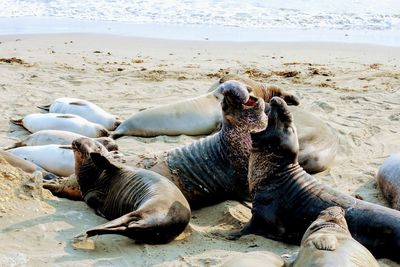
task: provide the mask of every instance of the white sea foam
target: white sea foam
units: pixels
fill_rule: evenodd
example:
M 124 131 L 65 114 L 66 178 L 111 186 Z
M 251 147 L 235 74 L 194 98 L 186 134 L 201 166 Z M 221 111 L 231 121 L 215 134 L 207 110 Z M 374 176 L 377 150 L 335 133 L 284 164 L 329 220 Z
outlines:
M 205 0 L 201 1 L 189 0 L 139 0 L 7 0 L 0 0 L 0 17 L 6 18 L 15 17 L 55 17 L 81 19 L 85 20 L 130 22 L 140 24 L 208 25 L 230 26 L 250 28 L 260 28 L 317 29 L 356 30 L 400 30 L 400 1 L 396 0 L 290 0 L 283 1 L 279 0 L 260 1 L 252 0 Z

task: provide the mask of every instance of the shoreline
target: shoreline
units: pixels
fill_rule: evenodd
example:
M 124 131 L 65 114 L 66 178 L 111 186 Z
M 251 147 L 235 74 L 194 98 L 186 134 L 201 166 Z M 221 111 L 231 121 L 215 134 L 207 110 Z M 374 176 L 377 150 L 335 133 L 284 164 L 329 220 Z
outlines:
M 81 20 L 76 19 L 45 17 L 18 17 L 16 18 L 0 18 L 0 36 L 7 35 L 32 34 L 108 34 L 141 38 L 150 38 L 176 40 L 203 41 L 253 42 L 327 42 L 369 44 L 381 45 L 395 47 L 400 47 L 400 38 L 397 30 L 354 30 L 316 29 L 309 29 L 305 30 L 285 28 L 273 28 L 269 29 L 265 28 L 252 28 L 212 25 L 185 25 L 163 24 L 137 24 L 129 22 Z

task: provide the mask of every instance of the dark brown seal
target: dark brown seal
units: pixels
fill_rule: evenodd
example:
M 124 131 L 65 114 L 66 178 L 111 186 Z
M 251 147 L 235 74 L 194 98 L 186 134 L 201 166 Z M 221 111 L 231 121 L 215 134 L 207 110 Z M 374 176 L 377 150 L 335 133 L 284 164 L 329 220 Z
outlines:
M 369 249 L 375 257 L 385 257 L 400 261 L 399 251 L 400 247 L 400 212 L 392 209 L 357 199 L 337 191 L 328 186 L 324 185 L 303 170 L 298 162 L 299 147 L 297 135 L 292 116 L 285 102 L 279 98 L 273 98 L 270 103 L 271 108 L 268 118 L 269 122 L 266 130 L 252 135 L 252 150 L 249 162 L 249 183 L 253 206 L 252 211 L 252 217 L 248 224 L 242 229 L 239 235 L 254 233 L 273 239 L 291 243 L 299 243 L 304 232 L 321 211 L 331 206 L 339 206 L 346 210 L 346 218 L 350 231 L 355 239 Z
M 400 153 L 394 154 L 387 158 L 381 166 L 377 174 L 377 179 L 378 185 L 383 195 L 393 209 L 400 210 Z
M 149 168 L 174 182 L 184 194 L 193 209 L 217 203 L 229 199 L 248 200 L 249 196 L 247 180 L 248 166 L 251 144 L 250 133 L 265 128 L 267 120 L 264 110 L 265 106 L 263 99 L 250 96 L 245 86 L 237 81 L 228 81 L 220 86 L 217 91 L 222 101 L 223 121 L 221 130 L 213 135 L 199 140 L 185 146 L 155 155 L 144 155 L 133 158 L 125 158 L 131 166 L 142 166 L 143 158 L 149 159 Z M 70 184 L 66 187 L 61 180 L 60 183 L 45 183 L 45 188 L 49 189 L 56 194 L 62 194 L 66 191 L 70 192 Z
M 189 204 L 177 187 L 170 181 L 164 177 L 152 171 L 136 168 L 120 167 L 112 163 L 107 158 L 108 151 L 100 144 L 88 138 L 81 138 L 73 141 L 72 145 L 75 158 L 76 175 L 83 198 L 87 204 L 95 210 L 97 214 L 102 216 L 111 221 L 105 224 L 89 229 L 82 236 L 90 236 L 106 234 L 120 234 L 132 238 L 139 242 L 153 244 L 168 243 L 184 231 L 189 222 L 191 214 Z
M 371 253 L 357 241 L 353 239 L 348 229 L 344 211 L 341 207 L 334 206 L 322 211 L 318 217 L 310 226 L 302 238 L 300 250 L 292 267 L 315 266 L 338 266 L 357 267 L 361 266 L 378 267 L 378 263 Z

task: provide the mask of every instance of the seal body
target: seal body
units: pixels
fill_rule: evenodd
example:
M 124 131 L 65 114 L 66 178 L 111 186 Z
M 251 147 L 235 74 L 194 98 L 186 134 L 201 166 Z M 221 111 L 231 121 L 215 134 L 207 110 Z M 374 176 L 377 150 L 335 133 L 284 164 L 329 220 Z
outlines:
M 117 138 L 123 136 L 136 136 L 149 137 L 161 135 L 171 135 L 171 136 L 184 134 L 189 135 L 206 135 L 216 130 L 221 122 L 222 114 L 219 101 L 217 97 L 213 92 L 202 96 L 178 102 L 144 110 L 133 115 L 119 125 L 113 134 L 113 138 Z
M 281 257 L 271 252 L 267 251 L 256 251 L 254 252 L 242 253 L 239 255 L 231 257 L 222 264 L 222 267 L 254 267 L 258 266 L 279 267 L 284 267 L 285 263 Z
M 62 145 L 71 145 L 73 140 L 84 137 L 83 135 L 71 132 L 66 131 L 54 130 L 42 130 L 29 135 L 29 136 L 24 139 L 16 143 L 12 148 L 16 147 L 27 146 L 36 146 L 53 144 Z M 100 142 L 106 147 L 108 151 L 118 150 L 118 146 L 115 141 L 111 138 L 107 137 L 100 137 L 98 138 L 94 138 L 94 140 Z
M 300 250 L 292 267 L 315 266 L 338 266 L 358 267 L 362 266 L 379 267 L 378 263 L 371 253 L 357 241 L 353 239 L 349 231 L 344 215 L 344 210 L 339 207 L 330 207 L 320 213 L 318 217 L 308 228 L 302 239 Z
M 120 123 L 117 117 L 107 112 L 95 104 L 91 102 L 85 100 L 74 98 L 65 97 L 54 100 L 50 105 L 44 106 L 38 106 L 42 109 L 47 110 L 51 113 L 72 114 L 77 115 L 91 122 L 102 125 L 108 130 L 114 130 Z
M 189 222 L 191 215 L 189 204 L 177 187 L 166 178 L 152 171 L 141 169 L 125 167 L 119 167 L 111 163 L 104 154 L 107 151 L 92 140 L 85 138 L 74 140 L 72 145 L 75 157 L 77 177 L 82 195 L 86 203 L 100 215 L 112 221 L 88 230 L 83 236 L 89 236 L 105 234 L 121 234 L 141 242 L 154 244 L 163 243 L 168 243 L 184 231 Z
M 245 234 L 252 233 L 263 235 L 269 238 L 291 243 L 300 243 L 301 236 L 321 211 L 331 206 L 338 206 L 346 210 L 346 218 L 350 231 L 355 239 L 372 252 L 375 257 L 385 257 L 400 261 L 400 256 L 397 252 L 400 248 L 400 212 L 389 208 L 363 201 L 337 191 L 319 182 L 313 177 L 304 171 L 298 163 L 299 147 L 296 130 L 294 126 L 292 116 L 284 101 L 278 98 L 273 98 L 270 103 L 271 109 L 268 118 L 269 122 L 266 130 L 252 135 L 252 150 L 249 162 L 249 185 L 253 204 L 251 221 L 241 230 L 238 236 Z
M 59 130 L 68 131 L 80 134 L 89 137 L 97 137 L 108 136 L 109 134 L 108 130 L 101 125 L 90 122 L 83 118 L 79 116 L 71 114 L 64 114 L 49 113 L 45 114 L 31 114 L 26 116 L 22 119 L 12 121 L 14 124 L 21 125 L 29 131 L 33 133 L 43 130 Z
M 153 155 L 142 155 L 134 157 L 125 157 L 124 159 L 130 166 L 145 167 L 166 177 L 176 184 L 190 203 L 192 209 L 202 207 L 220 202 L 227 199 L 248 200 L 249 196 L 247 178 L 249 157 L 251 145 L 250 132 L 264 129 L 268 120 L 264 112 L 265 104 L 262 99 L 250 96 L 245 86 L 236 81 L 230 81 L 220 86 L 216 93 L 218 97 L 222 99 L 221 105 L 224 118 L 220 132 L 179 148 Z M 60 184 L 44 184 L 45 188 L 57 193 L 70 190 L 60 180 Z
M 400 153 L 392 155 L 386 159 L 379 169 L 377 175 L 377 179 L 378 185 L 383 195 L 393 209 L 400 210 Z
M 74 159 L 72 150 L 70 146 L 50 145 L 45 145 L 41 146 L 29 146 L 16 148 L 8 150 L 7 152 L 20 157 L 35 164 L 48 171 L 56 175 L 61 176 L 67 177 L 74 173 Z

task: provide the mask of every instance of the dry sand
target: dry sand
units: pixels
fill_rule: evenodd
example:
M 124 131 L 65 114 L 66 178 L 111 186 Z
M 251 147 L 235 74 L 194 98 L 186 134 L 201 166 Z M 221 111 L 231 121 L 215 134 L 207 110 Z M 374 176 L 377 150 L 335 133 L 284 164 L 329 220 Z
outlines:
M 0 146 L 9 146 L 15 139 L 28 135 L 26 131 L 9 123 L 9 119 L 40 111 L 35 106 L 49 103 L 56 98 L 64 96 L 84 98 L 125 119 L 139 110 L 203 94 L 220 75 L 228 72 L 246 75 L 257 80 L 279 85 L 297 94 L 301 99 L 303 108 L 313 112 L 336 130 L 340 139 L 340 150 L 331 169 L 315 176 L 345 193 L 361 195 L 365 200 L 386 205 L 376 185 L 375 174 L 379 166 L 389 154 L 400 151 L 400 48 L 361 45 L 312 43 L 256 43 L 192 42 L 95 35 L 42 35 L 30 36 L 0 36 L 0 58 L 22 59 L 0 62 Z M 279 254 L 296 252 L 298 247 L 252 235 L 244 237 L 237 241 L 227 241 L 217 233 L 239 228 L 249 219 L 250 210 L 235 201 L 227 201 L 218 205 L 195 211 L 188 230 L 182 238 L 166 245 L 139 245 L 127 238 L 114 235 L 95 237 L 95 250 L 76 249 L 72 245 L 72 237 L 86 229 L 106 221 L 82 203 L 52 197 L 42 192 L 21 197 L 19 183 L 11 183 L 1 192 L 0 227 L 0 266 L 172 266 L 214 266 L 222 263 L 228 256 L 249 251 L 272 251 Z M 125 137 L 117 141 L 124 154 L 166 150 L 197 139 L 188 136 L 171 137 L 148 138 Z M 399 266 L 389 260 L 380 260 L 382 266 Z M 291 71 L 292 77 L 281 76 L 281 71 Z M 0 176 L 0 184 L 5 184 L 6 178 Z

